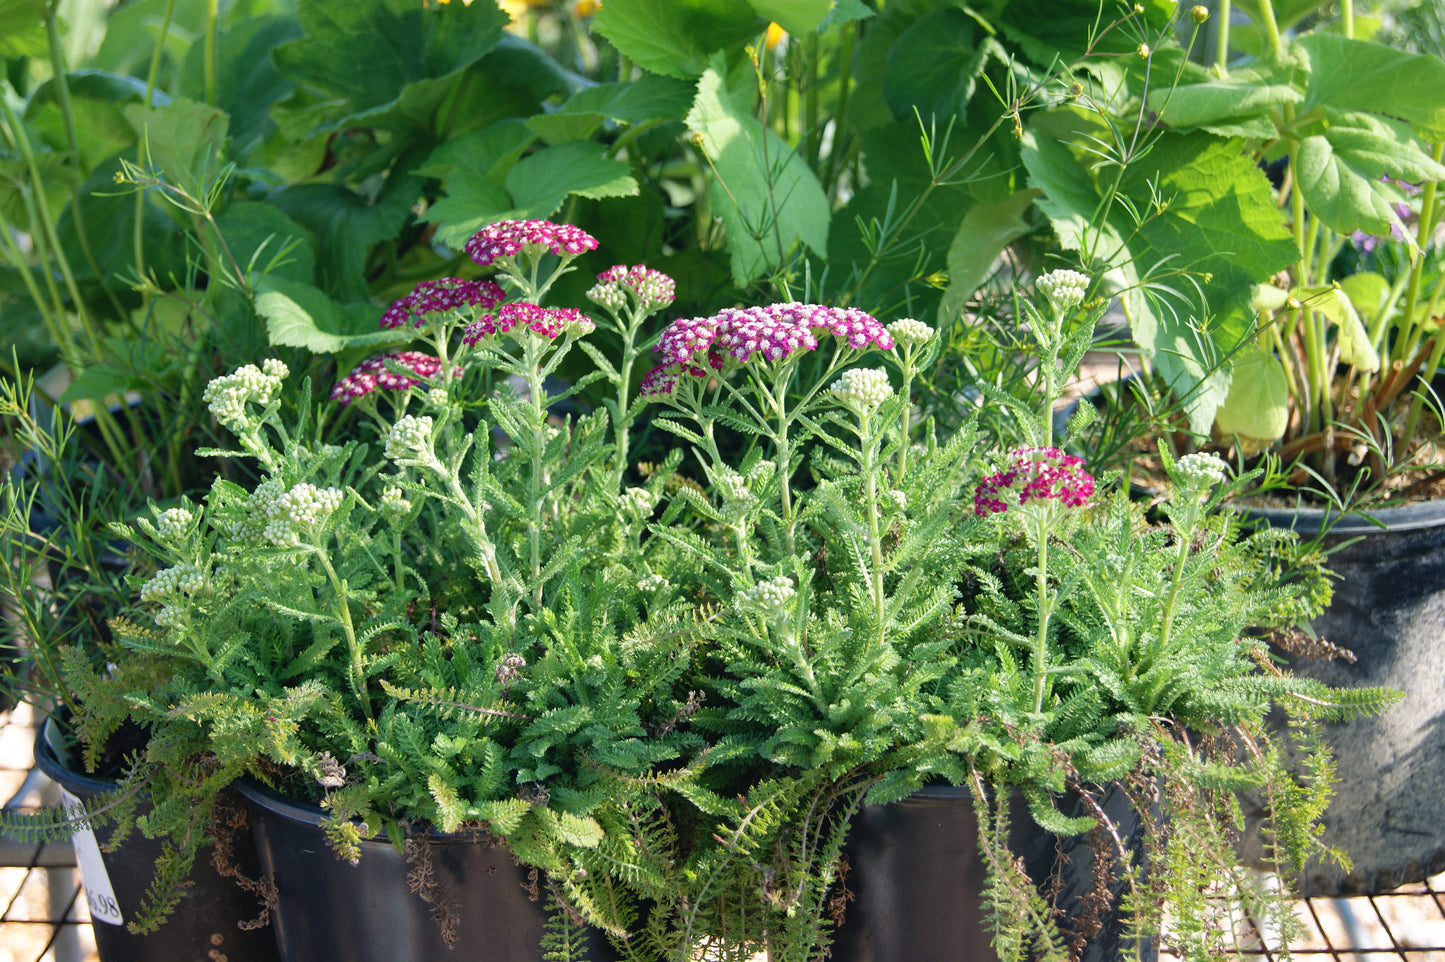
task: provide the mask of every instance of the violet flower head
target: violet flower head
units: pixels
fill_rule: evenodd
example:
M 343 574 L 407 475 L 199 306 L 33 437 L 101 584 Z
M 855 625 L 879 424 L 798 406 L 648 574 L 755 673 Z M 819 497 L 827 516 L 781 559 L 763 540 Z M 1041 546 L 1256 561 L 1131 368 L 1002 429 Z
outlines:
M 488 311 L 503 299 L 505 293 L 497 284 L 487 280 L 470 281 L 457 278 L 441 278 L 418 283 L 412 292 L 395 301 L 382 316 L 380 324 L 383 329 L 400 327 L 410 324 L 418 328 L 423 327 L 427 314 L 442 313 L 461 307 L 475 307 Z
M 755 359 L 778 362 L 799 351 L 818 349 L 820 336 L 832 335 L 854 351 L 874 348 L 892 350 L 895 339 L 876 318 L 858 309 L 794 303 L 780 303 L 761 307 L 723 310 L 709 318 L 681 319 L 672 323 L 661 337 L 658 348 L 664 362 L 686 364 L 715 347 L 724 355 L 740 363 Z
M 542 220 L 504 220 L 485 226 L 467 241 L 464 249 L 476 264 L 486 266 L 501 258 L 513 257 L 527 249 L 536 257 L 544 250 L 557 255 L 571 257 L 597 248 L 599 242 L 589 234 L 573 225 L 562 225 Z
M 405 391 L 417 386 L 422 381 L 436 376 L 442 364 L 436 357 L 412 351 L 395 351 L 374 356 L 363 361 L 336 383 L 330 395 L 331 399 L 345 405 L 378 389 Z M 397 366 L 415 376 L 409 376 L 390 369 Z M 460 367 L 452 369 L 460 374 Z
M 552 340 L 566 331 L 584 335 L 595 329 L 595 323 L 579 311 L 569 308 L 546 308 L 527 302 L 501 304 L 494 313 L 485 314 L 475 322 L 465 328 L 462 340 L 465 345 L 474 346 L 487 337 L 510 333 L 520 328 Z
M 633 296 L 644 310 L 655 311 L 667 307 L 675 298 L 675 282 L 667 275 L 642 265 L 631 266 L 617 265 L 597 275 L 597 284 L 587 292 L 588 298 L 601 305 L 619 312 L 626 304 L 628 295 Z
M 1016 492 L 1018 505 L 1023 505 L 1032 500 L 1056 500 L 1069 507 L 1086 507 L 1094 491 L 1094 478 L 1082 470 L 1084 460 L 1051 447 L 1020 447 L 1011 452 L 1009 466 L 1003 471 L 985 478 L 979 483 L 974 496 L 975 514 L 983 516 L 1007 511 L 1010 505 L 1004 498 L 1005 492 Z

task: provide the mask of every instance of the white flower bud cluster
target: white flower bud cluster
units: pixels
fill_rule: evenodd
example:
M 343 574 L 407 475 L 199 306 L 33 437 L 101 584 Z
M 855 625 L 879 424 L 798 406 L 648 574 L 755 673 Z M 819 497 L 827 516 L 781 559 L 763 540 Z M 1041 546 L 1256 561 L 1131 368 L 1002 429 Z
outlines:
M 908 498 L 904 491 L 897 489 L 893 489 L 887 492 L 887 497 L 891 502 L 895 510 L 901 513 L 906 512 L 908 504 Z
M 855 369 L 844 372 L 830 387 L 830 392 L 841 402 L 854 410 L 865 411 L 874 409 L 893 396 L 894 392 L 888 378 L 887 372 L 881 369 Z
M 299 531 L 314 528 L 340 506 L 344 496 L 342 490 L 335 488 L 319 488 L 313 484 L 303 482 L 296 485 L 270 502 L 264 511 L 268 521 L 264 533 L 266 540 L 280 547 L 294 547 L 300 543 Z
M 174 543 L 184 538 L 188 532 L 193 521 L 193 515 L 188 509 L 179 507 L 164 510 L 158 516 L 155 524 L 157 536 L 164 541 Z
M 1227 474 L 1228 466 L 1218 455 L 1211 453 L 1196 453 L 1182 456 L 1175 463 L 1175 478 L 1180 487 L 1188 492 L 1195 493 L 1205 492 L 1224 480 Z
M 384 490 L 381 500 L 381 510 L 390 519 L 397 520 L 409 513 L 412 508 L 412 502 L 404 496 L 403 489 L 397 486 L 389 486 Z
M 648 574 L 639 579 L 637 583 L 639 590 L 650 592 L 667 588 L 671 584 L 669 580 L 663 576 L 656 574 Z
M 140 588 L 140 597 L 143 602 L 166 601 L 194 595 L 205 587 L 206 571 L 198 566 L 187 564 L 181 564 L 159 571 Z
M 259 369 L 254 365 L 246 365 L 229 374 L 209 382 L 202 396 L 213 416 L 225 426 L 238 431 L 246 425 L 246 403 L 264 406 L 272 402 L 289 371 L 284 363 L 276 359 L 267 359 Z
M 599 283 L 593 286 L 585 295 L 592 301 L 615 312 L 620 312 L 627 305 L 627 294 L 617 282 L 613 281 Z
M 783 608 L 795 598 L 797 593 L 791 578 L 782 575 L 763 581 L 741 593 L 741 600 L 744 607 L 769 616 L 781 614 Z
M 634 518 L 640 519 L 649 517 L 656 508 L 658 501 L 658 495 L 644 487 L 630 487 L 621 492 L 619 498 L 623 511 Z
M 1044 294 L 1056 313 L 1064 314 L 1076 307 L 1082 302 L 1089 283 L 1089 277 L 1083 273 L 1066 269 L 1057 269 L 1043 275 L 1036 280 L 1036 287 Z
M 920 321 L 910 318 L 904 318 L 887 325 L 887 330 L 892 336 L 896 344 L 905 347 L 922 345 L 934 337 L 935 329 Z
M 436 461 L 432 448 L 433 419 L 429 416 L 415 416 L 407 415 L 398 420 L 390 430 L 385 443 L 384 454 L 388 459 L 400 462 L 417 461 L 429 464 Z

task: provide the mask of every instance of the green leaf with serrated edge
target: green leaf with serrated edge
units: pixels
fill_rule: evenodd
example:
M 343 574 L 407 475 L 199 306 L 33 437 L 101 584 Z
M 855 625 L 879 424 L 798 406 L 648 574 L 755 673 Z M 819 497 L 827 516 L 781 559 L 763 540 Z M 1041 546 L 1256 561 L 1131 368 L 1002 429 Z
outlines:
M 925 122 L 935 119 L 941 124 L 953 115 L 964 116 L 990 49 L 974 20 L 961 10 L 945 6 L 922 17 L 900 35 L 889 53 L 883 77 L 883 95 L 895 117 L 903 119 L 913 116 L 915 109 Z
M 630 123 L 655 119 L 682 119 L 691 105 L 693 93 L 691 86 L 676 79 L 646 72 L 635 81 L 595 86 L 575 93 L 555 111 L 530 117 L 526 122 L 531 129 L 550 143 L 554 144 L 576 139 L 587 139 L 607 118 Z
M 1179 131 L 1200 128 L 1223 135 L 1241 127 L 1278 133 L 1273 120 L 1275 108 L 1299 102 L 1304 96 L 1293 84 L 1292 68 L 1269 64 L 1234 70 L 1221 79 L 1206 73 L 1196 82 L 1151 90 L 1147 98 L 1149 108 L 1159 112 L 1159 122 Z
M 860 0 L 836 0 L 818 28 L 820 32 L 825 31 L 835 26 L 871 18 L 878 14 Z
M 1216 414 L 1214 430 L 1226 437 L 1237 437 L 1258 443 L 1267 443 L 1282 437 L 1288 422 L 1288 379 L 1280 359 L 1256 347 L 1252 347 L 1238 354 L 1234 362 L 1233 377 L 1228 394 Z
M 833 0 L 748 0 L 749 4 L 759 16 L 769 21 L 778 23 L 784 30 L 795 36 L 801 36 L 817 29 L 822 25 L 833 6 Z
M 468 238 L 485 225 L 510 217 L 515 211 L 505 189 L 468 171 L 458 171 L 448 178 L 446 195 L 430 206 L 420 220 L 438 225 L 436 239 L 455 249 L 460 249 Z
M 506 174 L 537 137 L 528 127 L 527 121 L 520 118 L 511 118 L 451 139 L 438 146 L 415 172 L 420 175 L 440 178 L 445 182 L 457 170 L 471 177 L 483 177 L 500 188 L 504 186 Z
M 182 98 L 176 98 L 164 107 L 147 107 L 140 103 L 128 104 L 122 108 L 126 119 L 148 148 L 150 164 L 168 181 L 198 196 L 204 182 L 217 173 L 222 165 L 229 124 L 228 116 L 218 108 Z
M 627 163 L 605 156 L 605 145 L 593 142 L 571 142 L 539 151 L 524 158 L 507 173 L 505 183 L 516 208 L 530 218 L 546 218 L 555 212 L 567 196 L 575 194 L 592 199 L 635 195 L 639 189 Z
M 344 302 L 365 300 L 369 295 L 364 276 L 365 258 L 371 245 L 395 237 L 411 213 L 412 206 L 422 189 L 419 178 L 393 176 L 387 180 L 374 204 L 342 185 L 318 183 L 291 186 L 272 192 L 267 199 L 299 224 L 311 231 L 319 243 L 318 278 L 322 287 Z
M 616 0 L 603 4 L 596 14 L 592 27 L 633 62 L 654 72 L 685 79 L 697 78 L 706 68 L 710 54 L 739 45 L 758 34 L 764 25 L 748 5 L 734 0 Z
M 291 83 L 280 76 L 270 58 L 270 50 L 301 35 L 301 30 L 293 17 L 276 16 L 247 18 L 224 28 L 217 40 L 216 87 L 219 107 L 227 112 L 230 119 L 231 153 L 238 161 L 267 141 L 277 127 L 271 117 L 271 107 L 289 96 L 294 88 Z M 204 43 L 194 43 L 179 70 L 173 92 L 200 101 L 205 99 L 206 47 Z
M 1305 306 L 1323 314 L 1336 325 L 1336 335 L 1341 361 L 1367 371 L 1377 371 L 1380 366 L 1380 358 L 1355 307 L 1346 291 L 1340 287 L 1332 287 L 1324 290 L 1317 296 L 1304 299 Z
M 272 55 L 281 74 L 287 79 L 348 103 L 353 111 L 367 111 L 397 102 L 410 84 L 447 77 L 476 62 L 498 43 L 508 16 L 492 3 L 420 5 L 411 0 L 353 0 L 347 3 L 302 3 L 296 12 L 306 38 L 278 46 Z
M 1347 235 L 1357 230 L 1376 235 L 1389 235 L 1393 225 L 1404 236 L 1412 250 L 1416 249 L 1412 232 L 1407 231 L 1393 205 L 1402 199 L 1398 188 L 1384 179 L 1391 178 L 1416 183 L 1445 179 L 1445 167 L 1428 157 L 1399 125 L 1364 113 L 1338 115 L 1323 133 L 1305 137 L 1298 145 L 1295 168 L 1298 184 L 1310 212 L 1336 233 Z
M 308 284 L 268 276 L 257 284 L 256 311 L 265 321 L 272 346 L 301 347 L 319 354 L 334 354 L 353 347 L 364 347 L 403 343 L 411 339 L 412 333 L 407 330 L 382 330 L 378 328 L 379 310 L 373 304 L 341 304 L 332 300 L 322 291 Z
M 1309 55 L 1310 71 L 1301 111 L 1307 112 L 1321 106 L 1340 112 L 1361 111 L 1383 114 L 1400 119 L 1418 128 L 1424 136 L 1432 139 L 1445 136 L 1445 62 L 1433 55 L 1408 53 L 1376 43 L 1323 33 L 1313 33 L 1297 42 Z
M 942 327 L 952 324 L 977 289 L 987 278 L 1000 253 L 1011 243 L 1029 231 L 1030 225 L 1024 216 L 1039 194 L 1038 190 L 1021 190 L 1008 200 L 994 204 L 978 204 L 970 208 L 961 221 L 948 250 L 947 261 L 949 285 L 941 301 L 938 312 L 938 324 Z
M 711 204 L 727 229 L 734 281 L 743 285 L 781 264 L 781 259 L 799 240 L 818 254 L 826 253 L 830 212 L 827 198 L 816 176 L 801 156 L 732 101 L 724 81 L 724 63 L 719 55 L 699 81 L 696 100 L 686 119 L 689 129 L 702 136 L 702 148 L 715 167 L 720 183 L 710 190 Z

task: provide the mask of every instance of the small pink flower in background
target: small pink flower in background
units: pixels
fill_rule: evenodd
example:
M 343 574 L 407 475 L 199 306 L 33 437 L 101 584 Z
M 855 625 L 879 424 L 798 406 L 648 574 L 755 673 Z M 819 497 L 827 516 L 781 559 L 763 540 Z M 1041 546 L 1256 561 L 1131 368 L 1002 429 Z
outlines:
M 1094 478 L 1082 470 L 1084 463 L 1082 459 L 1051 447 L 1021 447 L 1011 452 L 1008 468 L 979 482 L 974 499 L 976 514 L 983 516 L 1004 512 L 1011 506 L 1002 497 L 1005 491 L 1015 491 L 1020 505 L 1032 500 L 1057 500 L 1069 507 L 1085 507 L 1094 491 Z
M 502 304 L 494 313 L 484 315 L 464 330 L 463 343 L 472 347 L 485 338 L 500 334 L 508 334 L 520 327 L 551 339 L 569 330 L 585 335 L 595 329 L 595 323 L 579 311 L 569 308 L 545 308 L 526 302 Z
M 669 306 L 675 298 L 675 282 L 667 275 L 642 265 L 631 266 L 617 265 L 597 275 L 597 284 L 586 293 L 590 300 L 616 311 L 625 307 L 628 293 L 634 296 L 642 307 L 650 312 Z
M 484 227 L 466 242 L 465 250 L 478 265 L 486 266 L 501 258 L 512 257 L 529 247 L 538 255 L 544 249 L 554 254 L 575 256 L 597 248 L 598 241 L 586 232 L 572 225 L 561 225 L 542 220 L 504 220 Z
M 659 399 L 671 396 L 675 391 L 683 374 L 696 378 L 706 378 L 710 372 L 701 367 L 691 364 L 663 364 L 652 368 L 642 379 L 639 386 L 639 395 L 644 398 Z M 710 354 L 708 358 L 709 367 L 714 370 L 721 368 L 721 360 Z
M 424 380 L 434 377 L 440 369 L 440 360 L 436 357 L 412 351 L 397 351 L 378 355 L 361 362 L 351 372 L 336 383 L 330 395 L 331 399 L 345 405 L 380 388 L 391 390 L 409 390 Z M 399 367 L 411 373 L 414 377 L 398 373 L 390 368 Z M 454 373 L 460 373 L 460 368 L 454 368 Z
M 504 298 L 504 292 L 498 285 L 489 280 L 469 281 L 457 278 L 443 278 L 418 283 L 412 292 L 395 301 L 381 318 L 380 325 L 384 329 L 402 327 L 409 323 L 418 328 L 422 327 L 428 314 L 441 313 L 465 306 L 479 307 L 483 310 L 490 310 Z
M 818 337 L 830 334 L 846 343 L 848 347 L 859 350 L 872 346 L 884 350 L 892 350 L 894 338 L 877 319 L 861 310 L 810 304 L 782 303 L 761 307 L 726 309 L 708 318 L 681 319 L 673 322 L 663 334 L 657 349 L 665 363 L 688 363 L 701 353 L 716 349 L 736 361 L 743 362 L 755 358 L 778 362 L 799 350 L 815 350 L 819 345 Z

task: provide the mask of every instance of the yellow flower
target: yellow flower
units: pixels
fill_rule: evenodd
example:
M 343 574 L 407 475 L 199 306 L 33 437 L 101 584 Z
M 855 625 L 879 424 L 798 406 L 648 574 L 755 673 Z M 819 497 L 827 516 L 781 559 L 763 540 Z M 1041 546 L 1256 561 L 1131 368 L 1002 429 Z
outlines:
M 785 30 L 776 22 L 770 22 L 767 28 L 765 39 L 766 47 L 770 50 L 774 50 L 787 35 Z
M 600 0 L 577 0 L 574 9 L 574 14 L 576 18 L 581 19 L 593 16 L 601 6 Z

